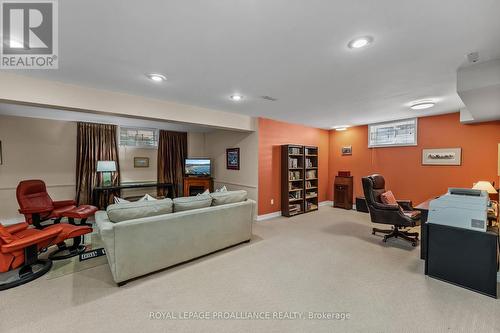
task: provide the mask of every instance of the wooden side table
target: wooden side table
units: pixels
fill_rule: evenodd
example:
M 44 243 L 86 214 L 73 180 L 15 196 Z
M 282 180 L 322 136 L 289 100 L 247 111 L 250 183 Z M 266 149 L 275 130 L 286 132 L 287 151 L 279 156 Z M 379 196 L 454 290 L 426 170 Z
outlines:
M 353 206 L 353 176 L 336 176 L 334 183 L 334 207 L 347 209 L 351 210 Z

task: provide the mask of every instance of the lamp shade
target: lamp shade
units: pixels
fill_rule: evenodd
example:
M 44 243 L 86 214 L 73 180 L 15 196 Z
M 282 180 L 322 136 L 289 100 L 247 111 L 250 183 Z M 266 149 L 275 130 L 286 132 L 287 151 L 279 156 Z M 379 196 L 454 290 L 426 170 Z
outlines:
M 114 161 L 98 161 L 97 164 L 97 172 L 115 172 L 116 170 L 116 162 Z
M 478 182 L 474 184 L 473 189 L 482 190 L 486 191 L 490 194 L 496 194 L 497 192 L 490 182 L 486 181 L 478 181 Z

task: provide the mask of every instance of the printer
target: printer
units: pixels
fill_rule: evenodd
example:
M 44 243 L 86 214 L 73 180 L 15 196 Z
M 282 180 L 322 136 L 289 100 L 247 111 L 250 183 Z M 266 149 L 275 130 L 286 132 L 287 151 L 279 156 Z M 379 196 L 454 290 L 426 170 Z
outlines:
M 487 229 L 487 217 L 489 197 L 486 191 L 472 189 L 458 188 L 449 188 L 446 194 L 431 201 L 429 205 L 428 219 L 428 223 L 444 225 L 485 232 Z

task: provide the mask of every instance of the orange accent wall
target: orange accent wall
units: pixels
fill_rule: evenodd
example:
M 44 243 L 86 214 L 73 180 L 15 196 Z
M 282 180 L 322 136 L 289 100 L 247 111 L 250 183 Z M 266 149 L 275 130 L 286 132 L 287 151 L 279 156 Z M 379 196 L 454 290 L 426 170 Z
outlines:
M 259 153 L 258 210 L 259 215 L 267 214 L 281 210 L 281 151 L 280 145 L 285 144 L 294 144 L 318 146 L 319 182 L 319 191 L 318 189 L 319 202 L 327 200 L 329 164 L 329 131 L 320 129 L 263 118 L 259 118 Z M 269 202 L 274 198 L 274 206 Z
M 368 126 L 362 126 L 354 127 L 342 132 L 330 131 L 330 177 L 328 188 L 332 187 L 333 177 L 340 170 L 349 170 L 354 177 L 354 184 L 355 196 L 362 195 L 361 177 L 374 173 L 381 173 L 386 178 L 386 188 L 392 190 L 397 198 L 404 199 L 411 199 L 416 204 L 429 198 L 445 193 L 448 187 L 472 187 L 473 182 L 481 180 L 495 181 L 497 187 L 499 179 L 497 174 L 498 148 L 500 141 L 500 121 L 482 123 L 468 125 L 460 123 L 459 113 L 424 117 L 418 119 L 418 146 L 409 147 L 376 148 L 368 149 Z M 462 166 L 421 166 L 422 148 L 452 148 L 462 147 Z M 341 147 L 352 145 L 352 156 L 341 156 Z

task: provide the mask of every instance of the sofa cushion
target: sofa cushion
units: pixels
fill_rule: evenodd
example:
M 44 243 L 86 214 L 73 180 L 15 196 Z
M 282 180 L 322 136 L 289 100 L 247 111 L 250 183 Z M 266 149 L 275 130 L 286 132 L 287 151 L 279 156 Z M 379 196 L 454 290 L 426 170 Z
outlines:
M 110 221 L 115 223 L 135 219 L 172 213 L 173 209 L 172 199 L 168 198 L 151 201 L 147 200 L 138 202 L 134 202 L 114 204 L 108 206 L 107 210 L 108 217 Z
M 206 195 L 202 194 L 197 196 L 185 197 L 176 198 L 173 200 L 174 206 L 174 212 L 184 211 L 202 208 L 210 207 L 212 203 L 212 198 L 210 195 Z
M 210 195 L 213 199 L 212 205 L 217 206 L 232 203 L 241 202 L 247 200 L 247 192 L 244 190 L 238 190 L 236 191 L 231 191 L 221 192 L 211 193 Z

